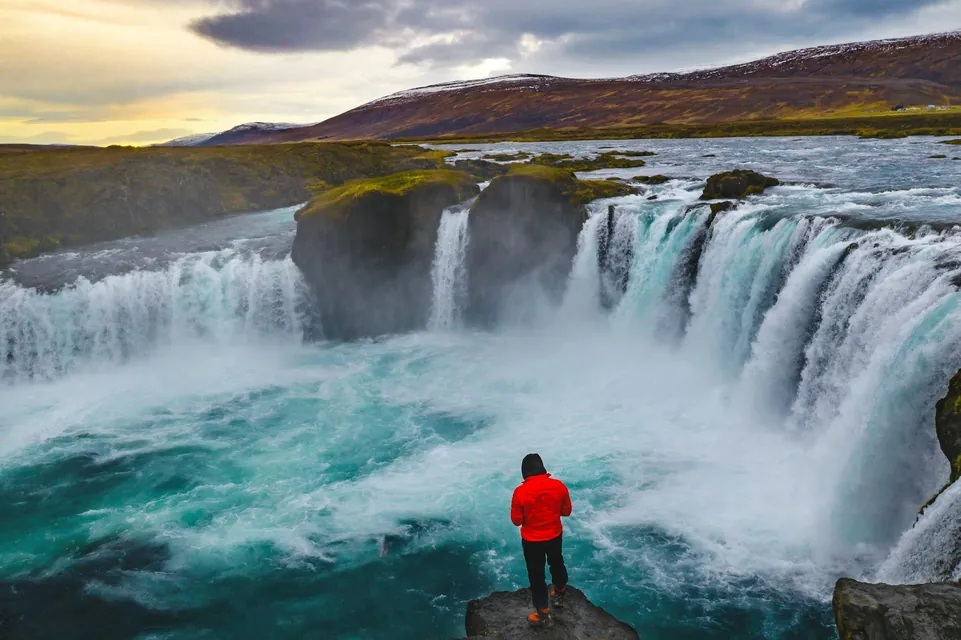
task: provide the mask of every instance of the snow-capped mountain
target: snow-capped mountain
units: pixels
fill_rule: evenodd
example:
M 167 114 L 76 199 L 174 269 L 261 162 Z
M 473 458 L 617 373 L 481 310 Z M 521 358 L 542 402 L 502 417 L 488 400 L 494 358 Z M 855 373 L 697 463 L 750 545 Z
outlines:
M 240 144 L 244 144 L 247 138 L 256 139 L 263 136 L 292 129 L 297 129 L 312 126 L 303 124 L 291 123 L 253 122 L 242 124 L 220 133 L 195 134 L 166 142 L 162 146 L 210 146 Z
M 898 105 L 938 105 L 961 104 L 961 31 L 916 37 L 815 47 L 778 54 L 754 62 L 694 71 L 640 75 L 623 78 L 581 79 L 525 74 L 437 84 L 398 92 L 368 103 L 314 126 L 247 124 L 206 140 L 203 144 L 244 144 L 327 140 L 429 137 L 450 134 L 495 134 L 543 128 L 610 127 L 665 123 L 704 123 L 759 119 L 779 119 L 861 109 L 882 110 Z

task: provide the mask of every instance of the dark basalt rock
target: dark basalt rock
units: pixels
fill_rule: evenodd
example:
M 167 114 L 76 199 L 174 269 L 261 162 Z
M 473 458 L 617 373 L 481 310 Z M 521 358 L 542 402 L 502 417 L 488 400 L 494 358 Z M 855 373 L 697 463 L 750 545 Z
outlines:
M 710 210 L 713 217 L 721 213 L 726 212 L 732 210 L 737 206 L 735 202 L 729 201 L 721 201 L 723 202 L 711 203 L 710 206 Z
M 534 165 L 515 165 L 509 174 L 494 179 L 488 188 L 483 191 L 471 209 L 469 221 L 470 240 L 467 251 L 468 299 L 466 314 L 468 321 L 476 325 L 490 327 L 506 319 L 509 311 L 516 313 L 531 308 L 530 302 L 538 297 L 557 302 L 562 296 L 576 250 L 577 239 L 587 215 L 584 204 L 599 196 L 598 187 L 623 188 L 625 184 L 578 181 L 569 171 Z
M 658 174 L 659 175 L 647 176 L 635 176 L 633 179 L 634 181 L 646 184 L 653 185 L 658 185 L 666 183 L 671 179 L 666 176 Z
M 936 429 L 941 448 L 951 465 L 951 472 L 950 483 L 957 482 L 961 477 L 961 371 L 950 381 L 947 396 L 937 403 L 936 410 Z
M 833 600 L 833 608 L 840 640 L 961 640 L 961 586 L 949 583 L 941 583 L 913 586 L 895 586 L 879 584 L 866 584 L 844 578 L 836 584 Z
M 592 604 L 582 592 L 569 586 L 563 602 L 552 609 L 552 626 L 545 628 L 532 628 L 527 621 L 527 615 L 532 611 L 530 590 L 526 589 L 514 592 L 497 592 L 484 599 L 472 601 L 468 604 L 465 624 L 468 639 L 481 638 L 496 638 L 500 640 L 638 640 L 639 636 L 631 626 L 619 621 L 602 609 Z
M 435 170 L 395 174 L 384 178 L 354 181 L 315 196 L 300 213 L 292 256 L 311 287 L 325 338 L 350 339 L 416 330 L 426 326 L 432 298 L 431 270 L 440 218 L 444 210 L 476 194 L 479 190 L 472 177 L 460 172 Z
M 750 170 L 735 170 L 714 175 L 709 178 L 701 198 L 705 200 L 727 198 L 741 198 L 751 195 L 758 195 L 764 192 L 767 188 L 780 185 L 780 181 L 775 178 L 769 177 Z

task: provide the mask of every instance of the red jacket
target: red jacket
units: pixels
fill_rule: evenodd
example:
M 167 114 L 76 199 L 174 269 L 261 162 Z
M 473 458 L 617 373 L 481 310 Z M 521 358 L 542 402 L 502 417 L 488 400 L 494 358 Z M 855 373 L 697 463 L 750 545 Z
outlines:
M 568 489 L 561 481 L 551 478 L 549 473 L 529 477 L 514 491 L 511 507 L 511 520 L 515 526 L 521 526 L 521 537 L 528 542 L 542 542 L 552 540 L 561 535 L 564 530 L 560 518 L 570 516 L 572 512 L 572 505 Z

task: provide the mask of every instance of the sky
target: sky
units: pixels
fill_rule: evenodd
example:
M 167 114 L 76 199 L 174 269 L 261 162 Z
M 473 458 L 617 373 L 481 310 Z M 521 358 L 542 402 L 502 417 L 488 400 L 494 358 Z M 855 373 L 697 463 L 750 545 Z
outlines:
M 314 123 L 381 96 L 415 86 L 510 73 L 539 73 L 572 77 L 608 77 L 709 67 L 740 62 L 800 47 L 961 29 L 961 0 L 550 0 L 0 0 L 0 143 L 151 144 L 194 133 L 217 132 L 250 121 Z

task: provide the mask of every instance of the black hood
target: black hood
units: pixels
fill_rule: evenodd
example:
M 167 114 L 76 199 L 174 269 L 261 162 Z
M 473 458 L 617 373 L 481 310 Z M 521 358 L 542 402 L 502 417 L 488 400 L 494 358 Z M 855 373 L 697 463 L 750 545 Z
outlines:
M 523 459 L 521 468 L 523 478 L 526 479 L 533 476 L 542 475 L 547 473 L 543 462 L 539 454 L 533 453 L 534 454 L 529 454 Z

